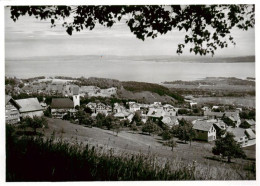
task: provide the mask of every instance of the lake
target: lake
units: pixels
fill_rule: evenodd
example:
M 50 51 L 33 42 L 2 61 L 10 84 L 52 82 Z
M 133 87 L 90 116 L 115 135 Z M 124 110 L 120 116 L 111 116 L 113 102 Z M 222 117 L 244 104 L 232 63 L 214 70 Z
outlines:
M 241 62 L 237 63 L 210 63 L 188 62 L 154 62 L 150 61 L 114 60 L 78 60 L 75 56 L 75 60 L 40 60 L 36 61 L 32 60 L 6 60 L 5 67 L 6 76 L 15 76 L 18 78 L 27 78 L 39 76 L 51 77 L 58 76 L 81 77 L 81 76 L 88 77 L 99 77 L 117 79 L 121 81 L 135 81 L 155 83 L 160 83 L 164 81 L 185 80 L 187 81 L 201 79 L 207 77 L 235 77 L 243 79 L 247 77 L 255 77 L 255 63 L 246 63 Z

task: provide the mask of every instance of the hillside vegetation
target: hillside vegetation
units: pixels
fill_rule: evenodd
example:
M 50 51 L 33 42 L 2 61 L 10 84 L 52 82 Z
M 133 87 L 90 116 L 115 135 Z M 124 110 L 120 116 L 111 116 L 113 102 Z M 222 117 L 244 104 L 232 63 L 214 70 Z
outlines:
M 7 145 L 6 149 L 7 157 L 6 162 L 7 166 L 6 175 L 6 181 L 88 181 L 98 181 L 121 180 L 195 180 L 193 167 L 187 166 L 181 166 L 174 170 L 170 168 L 170 164 L 168 163 L 164 164 L 164 166 L 160 166 L 153 157 L 144 154 L 134 155 L 115 155 L 111 149 L 110 152 L 103 152 L 102 149 L 87 145 L 85 146 L 78 144 L 71 145 L 71 143 L 62 141 L 56 141 L 52 138 L 46 139 L 38 137 L 25 137 L 17 138 L 8 128 L 7 137 Z
M 127 90 L 133 92 L 138 92 L 147 91 L 151 92 L 156 93 L 161 96 L 166 96 L 166 95 L 171 97 L 179 101 L 184 101 L 184 98 L 180 95 L 176 93 L 171 92 L 168 88 L 160 85 L 156 84 L 141 82 L 128 81 L 126 82 L 122 82 L 123 87 Z

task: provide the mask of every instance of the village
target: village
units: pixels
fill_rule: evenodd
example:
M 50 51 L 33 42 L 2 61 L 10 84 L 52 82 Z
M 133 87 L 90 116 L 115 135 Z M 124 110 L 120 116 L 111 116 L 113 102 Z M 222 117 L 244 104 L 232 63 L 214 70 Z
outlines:
M 136 101 L 128 101 L 123 104 L 120 102 L 114 102 L 109 104 L 103 103 L 98 100 L 93 101 L 89 100 L 82 103 L 82 99 L 86 97 L 91 98 L 97 97 L 102 98 L 114 98 L 117 94 L 117 87 L 113 87 L 102 89 L 96 86 L 77 86 L 74 81 L 58 80 L 51 80 L 38 79 L 27 82 L 20 80 L 13 85 L 7 84 L 6 89 L 7 94 L 5 98 L 6 120 L 7 124 L 17 125 L 22 120 L 27 117 L 33 118 L 35 116 L 42 117 L 43 115 L 57 119 L 65 119 L 77 124 L 90 125 L 95 119 L 101 115 L 105 117 L 112 116 L 117 121 L 119 126 L 114 128 L 119 128 L 125 126 L 134 128 L 136 130 L 150 121 L 152 121 L 160 127 L 157 128 L 170 130 L 179 125 L 180 120 L 184 120 L 190 122 L 196 134 L 192 139 L 195 140 L 210 142 L 214 141 L 229 132 L 233 134 L 235 140 L 243 147 L 255 145 L 255 138 L 256 124 L 254 119 L 242 118 L 240 116 L 243 111 L 242 107 L 233 107 L 230 110 L 228 106 L 214 105 L 198 105 L 193 99 L 193 95 L 186 95 L 183 108 L 172 105 L 168 103 L 155 102 L 151 103 L 140 103 Z M 18 99 L 14 99 L 11 95 L 19 96 L 24 93 L 29 98 Z M 43 95 L 43 99 L 39 101 L 35 95 Z M 45 96 L 51 97 L 50 101 L 46 100 Z M 202 112 L 196 115 L 196 110 Z M 149 134 L 157 131 L 150 130 Z M 195 112 L 189 112 L 192 110 Z

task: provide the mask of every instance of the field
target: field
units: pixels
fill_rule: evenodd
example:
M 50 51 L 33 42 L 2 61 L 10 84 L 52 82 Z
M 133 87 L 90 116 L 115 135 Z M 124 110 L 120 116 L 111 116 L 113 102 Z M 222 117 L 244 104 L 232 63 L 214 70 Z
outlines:
M 42 131 L 48 137 L 55 135 L 55 137 L 68 141 L 70 143 L 81 143 L 84 145 L 89 144 L 102 149 L 103 151 L 107 151 L 113 149 L 114 153 L 119 155 L 126 154 L 149 154 L 156 157 L 160 162 L 170 161 L 175 166 L 180 166 L 180 163 L 190 164 L 196 162 L 196 179 L 255 179 L 255 175 L 244 170 L 244 168 L 254 164 L 255 154 L 255 149 L 251 148 L 247 149 L 246 153 L 249 155 L 250 160 L 233 159 L 233 163 L 229 164 L 225 162 L 219 161 L 212 155 L 211 150 L 214 145 L 213 143 L 199 142 L 192 142 L 191 147 L 190 145 L 179 142 L 172 152 L 171 148 L 162 145 L 161 137 L 155 135 L 153 136 L 145 135 L 126 130 L 119 132 L 118 136 L 112 131 L 95 128 L 96 127 L 91 128 L 69 123 L 71 122 L 55 119 L 48 119 L 49 123 L 49 128 Z
M 200 104 L 209 103 L 216 103 L 220 104 L 235 105 L 246 107 L 251 107 L 255 108 L 255 97 L 251 97 L 252 96 L 248 97 L 205 97 L 195 98 L 195 101 Z

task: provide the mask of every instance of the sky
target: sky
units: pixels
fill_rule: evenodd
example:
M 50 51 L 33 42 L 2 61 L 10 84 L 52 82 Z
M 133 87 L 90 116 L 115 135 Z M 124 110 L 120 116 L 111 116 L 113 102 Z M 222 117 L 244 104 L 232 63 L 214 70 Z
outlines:
M 6 59 L 13 58 L 18 58 L 44 56 L 84 55 L 107 55 L 128 56 L 135 55 L 139 56 L 143 55 L 147 56 L 152 55 L 167 55 L 176 56 L 177 45 L 184 42 L 185 32 L 176 30 L 169 32 L 165 35 L 160 35 L 154 39 L 149 38 L 144 41 L 137 39 L 135 35 L 130 32 L 130 30 L 125 23 L 116 23 L 111 29 L 100 25 L 97 25 L 92 31 L 86 30 L 79 32 L 73 32 L 72 36 L 68 35 L 63 27 L 58 23 L 56 27 L 51 28 L 50 20 L 41 21 L 29 16 L 21 16 L 18 21 L 14 22 L 10 17 L 10 13 L 9 8 L 5 7 L 5 55 Z M 234 46 L 230 44 L 229 47 L 221 50 L 217 50 L 215 56 L 242 56 L 255 55 L 255 30 L 244 31 L 237 29 L 232 30 L 232 34 L 237 44 Z M 189 53 L 187 50 L 183 55 L 195 55 Z

